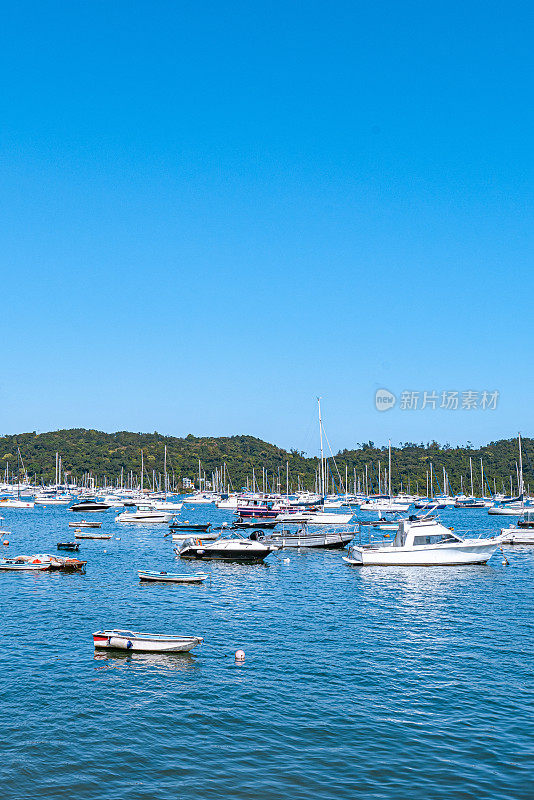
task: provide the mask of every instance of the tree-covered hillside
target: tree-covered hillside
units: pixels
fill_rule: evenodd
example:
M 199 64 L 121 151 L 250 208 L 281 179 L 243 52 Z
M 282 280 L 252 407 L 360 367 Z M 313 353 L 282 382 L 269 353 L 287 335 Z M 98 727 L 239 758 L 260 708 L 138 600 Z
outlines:
M 167 449 L 167 469 L 176 486 L 180 488 L 183 477 L 198 481 L 198 462 L 201 461 L 203 473 L 209 481 L 215 471 L 223 467 L 233 489 L 252 484 L 253 469 L 258 487 L 274 489 L 278 483 L 285 491 L 287 463 L 292 490 L 299 485 L 314 489 L 318 464 L 318 457 L 308 457 L 296 450 L 287 451 L 251 436 L 177 438 L 157 434 L 125 432 L 107 433 L 94 430 L 73 429 L 41 433 L 26 433 L 0 437 L 0 458 L 3 476 L 17 474 L 17 452 L 19 447 L 26 473 L 32 479 L 46 483 L 55 480 L 55 452 L 61 456 L 62 470 L 69 480 L 81 482 L 90 474 L 99 483 L 117 481 L 122 471 L 124 483 L 130 473 L 137 482 L 141 472 L 141 449 L 144 457 L 145 483 L 163 472 L 165 445 Z M 465 489 L 470 489 L 469 457 L 473 464 L 475 492 L 480 493 L 480 461 L 482 457 L 487 482 L 485 490 L 496 488 L 509 490 L 511 475 L 516 489 L 516 466 L 518 459 L 518 439 L 495 441 L 481 448 L 442 446 L 434 442 L 426 445 L 409 443 L 392 447 L 392 483 L 394 491 L 407 490 L 425 492 L 431 462 L 435 478 L 434 491 L 441 490 L 445 467 L 452 492 L 459 492 L 462 480 Z M 366 472 L 369 491 L 377 491 L 379 469 L 382 479 L 388 462 L 387 447 L 377 447 L 371 441 L 353 450 L 343 450 L 327 463 L 330 487 L 340 488 L 339 472 L 343 484 L 347 473 L 350 490 L 358 480 L 363 490 Z M 534 440 L 524 439 L 523 446 L 525 482 L 534 484 Z

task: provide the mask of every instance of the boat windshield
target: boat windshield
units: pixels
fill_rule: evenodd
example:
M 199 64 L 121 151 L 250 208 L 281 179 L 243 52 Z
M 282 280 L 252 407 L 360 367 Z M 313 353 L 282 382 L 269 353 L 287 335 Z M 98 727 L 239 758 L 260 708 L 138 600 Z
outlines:
M 414 546 L 423 545 L 429 545 L 460 541 L 459 538 L 450 532 L 444 532 L 435 534 L 414 536 L 413 542 Z

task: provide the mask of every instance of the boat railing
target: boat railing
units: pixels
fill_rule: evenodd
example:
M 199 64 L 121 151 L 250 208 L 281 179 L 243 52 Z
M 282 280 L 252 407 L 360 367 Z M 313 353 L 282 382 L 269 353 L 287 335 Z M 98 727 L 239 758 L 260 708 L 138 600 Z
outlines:
M 451 530 L 462 538 L 481 539 L 494 538 L 494 534 L 490 533 L 489 536 L 487 531 L 475 530 L 471 528 L 464 529 L 464 528 L 453 527 L 449 529 Z

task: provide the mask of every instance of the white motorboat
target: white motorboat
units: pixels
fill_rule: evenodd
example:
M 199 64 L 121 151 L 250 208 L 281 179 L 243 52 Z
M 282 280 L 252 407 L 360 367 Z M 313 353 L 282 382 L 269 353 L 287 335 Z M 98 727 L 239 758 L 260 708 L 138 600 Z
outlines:
M 213 504 L 220 500 L 219 496 L 215 494 L 206 492 L 195 492 L 194 494 L 184 497 L 183 503 L 188 504 L 200 505 L 201 504 Z
M 198 584 L 204 582 L 209 577 L 208 573 L 182 574 L 174 573 L 163 571 L 138 571 L 139 579 L 144 581 L 151 582 L 178 583 L 193 583 Z
M 67 505 L 71 502 L 72 498 L 70 495 L 53 495 L 39 494 L 35 496 L 34 501 L 35 505 L 41 505 L 45 506 L 56 505 Z
M 485 564 L 501 544 L 502 536 L 490 538 L 462 538 L 451 529 L 444 526 L 436 520 L 426 520 L 401 520 L 394 541 L 390 544 L 375 543 L 350 547 L 348 553 L 344 559 L 348 564 L 361 566 L 370 565 L 421 566 L 442 565 Z
M 2 498 L 0 501 L 0 508 L 12 508 L 25 509 L 34 508 L 35 503 L 33 501 L 29 501 L 12 498 Z
M 115 517 L 115 522 L 125 523 L 148 524 L 161 524 L 170 522 L 173 516 L 173 514 L 155 510 L 151 505 L 139 504 L 135 512 L 124 512 Z
M 523 503 L 511 503 L 509 504 L 495 505 L 488 508 L 488 514 L 493 515 L 520 516 L 524 513 L 525 507 Z
M 353 513 L 340 513 L 321 511 L 310 511 L 296 512 L 288 514 L 277 514 L 276 521 L 284 523 L 301 523 L 313 525 L 344 525 L 349 523 L 353 516 Z
M 182 558 L 209 560 L 222 560 L 242 562 L 257 562 L 262 561 L 272 552 L 278 549 L 275 545 L 266 545 L 258 541 L 254 541 L 245 537 L 240 532 L 233 532 L 221 536 L 213 542 L 205 542 L 198 538 L 187 539 L 180 548 L 175 548 L 175 552 Z
M 181 636 L 171 636 L 156 634 L 147 634 L 124 630 L 103 630 L 93 633 L 93 640 L 95 649 L 117 649 L 138 652 L 150 652 L 173 653 L 188 652 L 203 642 L 203 637 Z
M 157 511 L 168 511 L 174 513 L 180 511 L 183 506 L 183 502 L 174 502 L 163 500 L 156 500 L 152 501 L 150 505 Z
M 371 499 L 368 501 L 361 504 L 359 509 L 362 511 L 372 511 L 380 513 L 395 513 L 406 512 L 409 508 L 409 503 L 395 501 L 395 499 L 381 498 L 383 499 Z

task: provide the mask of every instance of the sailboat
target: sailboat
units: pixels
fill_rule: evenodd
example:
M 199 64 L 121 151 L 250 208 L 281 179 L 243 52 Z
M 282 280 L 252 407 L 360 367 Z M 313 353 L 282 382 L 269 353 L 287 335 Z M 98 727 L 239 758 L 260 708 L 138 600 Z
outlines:
M 34 508 L 35 503 L 32 501 L 22 500 L 20 496 L 20 449 L 18 446 L 17 451 L 17 498 L 2 498 L 0 501 L 0 506 L 3 508 L 24 508 L 22 509 Z
M 167 463 L 167 447 L 165 444 L 164 453 L 164 482 L 165 486 L 164 499 L 157 499 L 151 500 L 151 504 L 156 511 L 170 511 L 174 513 L 180 511 L 183 505 L 183 502 L 173 502 L 168 500 L 168 486 Z
M 392 497 L 391 484 L 391 440 L 389 440 L 388 447 L 388 496 L 369 499 L 360 505 L 360 510 L 375 511 L 381 513 L 391 513 L 406 512 L 411 504 L 403 502 Z
M 488 514 L 493 515 L 521 516 L 525 510 L 523 472 L 522 457 L 521 435 L 519 432 L 518 436 L 519 458 L 519 463 L 518 484 L 519 494 L 517 498 L 512 498 L 509 500 L 501 500 L 500 503 L 488 508 Z

